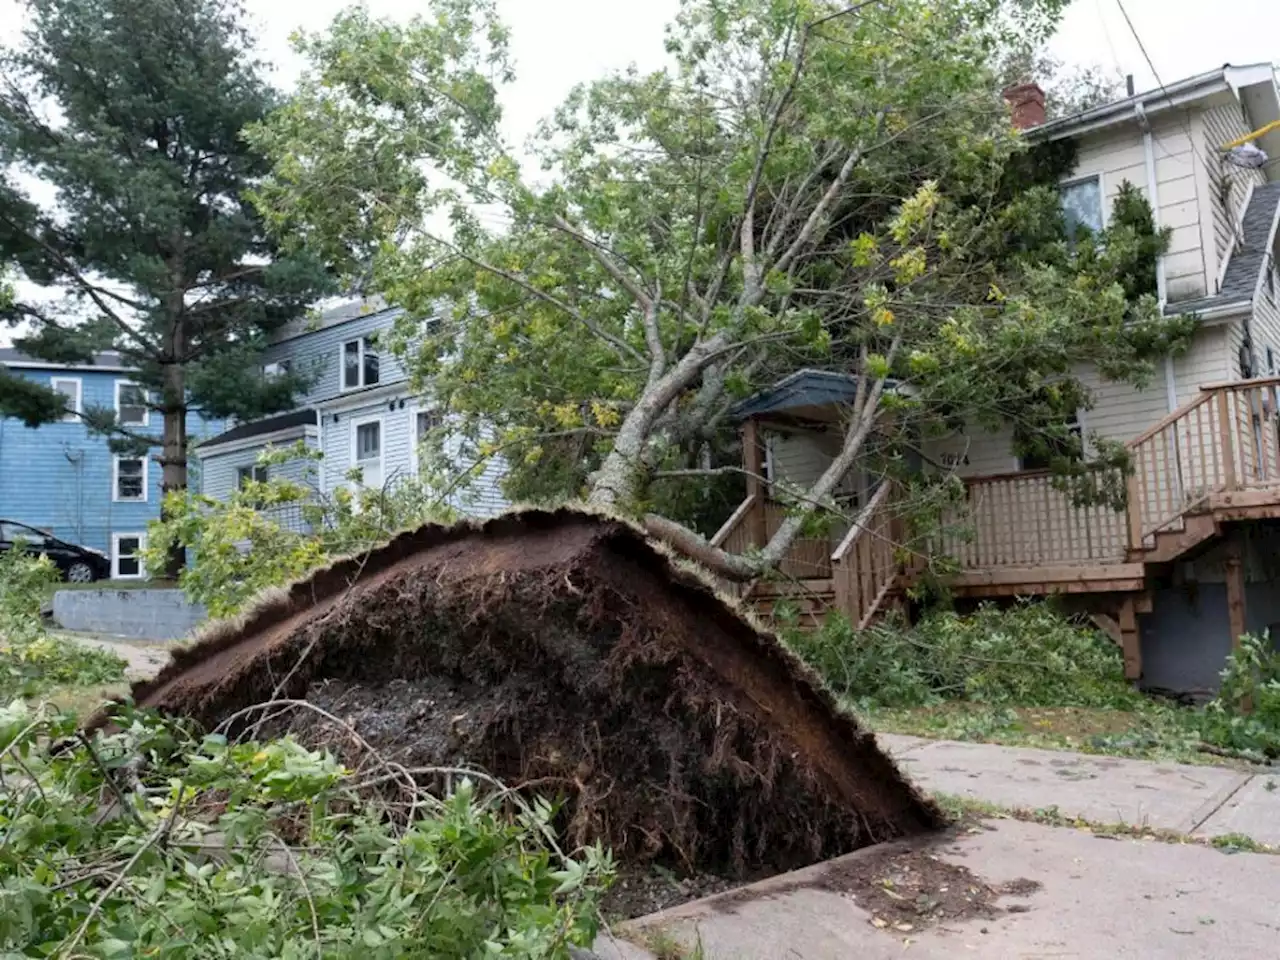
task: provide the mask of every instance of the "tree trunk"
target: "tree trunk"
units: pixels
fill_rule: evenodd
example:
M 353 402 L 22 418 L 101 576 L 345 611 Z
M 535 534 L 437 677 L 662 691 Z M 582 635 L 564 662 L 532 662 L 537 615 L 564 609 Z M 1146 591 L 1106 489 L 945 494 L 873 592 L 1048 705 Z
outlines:
M 643 456 L 653 437 L 655 425 L 667 410 L 696 380 L 702 372 L 730 343 L 730 338 L 723 332 L 696 345 L 670 370 L 650 383 L 621 424 L 612 449 L 593 478 L 588 502 L 593 505 L 620 509 L 635 500 L 644 464 Z
M 856 404 L 854 417 L 847 430 L 841 451 L 819 478 L 806 492 L 796 511 L 789 515 L 759 554 L 749 557 L 732 554 L 715 546 L 695 532 L 669 519 L 650 514 L 645 517 L 644 524 L 648 533 L 681 554 L 703 565 L 721 577 L 742 582 L 754 580 L 779 566 L 800 533 L 805 522 L 833 492 L 838 484 L 858 461 L 877 418 L 884 382 L 880 381 Z
M 162 471 L 161 492 L 162 496 L 161 521 L 169 520 L 164 499 L 169 493 L 185 491 L 188 484 L 185 373 L 182 364 L 175 359 L 165 366 L 164 379 L 162 450 L 160 460 Z M 185 547 L 175 541 L 171 546 L 165 562 L 163 576 L 167 579 L 177 579 L 185 565 Z M 175 358 L 181 358 L 186 351 L 180 327 L 175 334 Z

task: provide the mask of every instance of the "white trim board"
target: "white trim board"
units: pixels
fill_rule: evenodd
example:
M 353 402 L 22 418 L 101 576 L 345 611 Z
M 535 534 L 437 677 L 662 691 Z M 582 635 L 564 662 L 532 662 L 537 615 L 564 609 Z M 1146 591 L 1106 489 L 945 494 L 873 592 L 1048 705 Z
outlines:
M 141 551 L 147 547 L 147 535 L 146 531 L 136 532 L 124 531 L 126 532 L 112 532 L 111 537 L 110 562 L 112 579 L 143 579 L 146 575 L 146 569 L 141 557 Z M 119 541 L 125 538 L 137 538 L 139 553 L 134 555 L 138 558 L 139 569 L 137 574 L 120 574 L 119 569 Z
M 78 415 L 83 413 L 83 381 L 81 377 L 53 376 L 50 380 L 50 388 L 56 392 L 58 383 L 74 383 L 76 387 L 74 408 L 61 418 L 61 422 L 78 422 L 80 418 Z
M 151 412 L 150 407 L 145 405 L 147 400 L 145 388 L 136 382 L 121 378 L 116 380 L 114 384 L 114 409 L 118 423 L 122 426 L 134 426 L 146 428 L 150 428 Z M 121 399 L 121 387 L 132 386 L 143 390 L 144 402 L 144 419 L 139 422 L 126 422 L 120 419 Z
M 381 489 L 386 481 L 385 470 L 387 434 L 384 417 L 382 413 L 347 419 L 349 438 L 349 458 L 347 466 L 347 472 L 358 468 L 357 451 L 357 436 L 359 427 L 377 422 L 379 428 L 378 432 L 379 440 L 378 468 L 379 476 L 377 484 L 373 485 L 362 479 L 360 486 L 367 489 Z
M 306 439 L 314 439 L 319 437 L 319 430 L 315 425 L 305 424 L 220 443 L 207 441 L 194 447 L 193 454 L 201 460 L 254 448 L 280 443 L 287 440 Z
M 145 456 L 135 456 L 113 455 L 112 459 L 111 480 L 111 499 L 113 503 L 146 503 L 149 499 L 149 458 Z M 142 464 L 142 498 L 119 498 L 118 471 L 120 460 L 140 460 Z

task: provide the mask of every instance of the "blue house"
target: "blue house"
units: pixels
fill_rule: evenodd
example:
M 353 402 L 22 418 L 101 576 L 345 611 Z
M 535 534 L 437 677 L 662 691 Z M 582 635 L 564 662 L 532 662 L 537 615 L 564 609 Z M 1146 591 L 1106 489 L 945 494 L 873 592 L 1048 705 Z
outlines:
M 32 358 L 12 348 L 0 348 L 0 362 L 10 373 L 44 383 L 67 398 L 68 413 L 62 421 L 31 428 L 14 418 L 0 418 L 0 517 L 46 530 L 61 539 L 108 553 L 112 562 L 112 576 L 123 580 L 145 576 L 138 554 L 145 544 L 148 522 L 159 517 L 161 472 L 153 457 L 116 456 L 109 450 L 107 438 L 90 433 L 77 413 L 94 406 L 114 408 L 121 424 L 160 435 L 161 415 L 148 407 L 144 391 L 130 380 L 131 371 L 114 352 L 99 353 L 89 365 L 54 364 Z M 193 443 L 221 432 L 226 424 L 193 414 L 188 419 L 188 433 Z
M 363 487 L 386 488 L 418 476 L 420 444 L 428 432 L 448 419 L 412 392 L 402 367 L 379 342 L 379 332 L 388 332 L 402 311 L 361 300 L 287 326 L 266 353 L 264 375 L 288 369 L 311 376 L 312 384 L 294 411 L 234 427 L 200 444 L 194 452 L 201 462 L 201 492 L 223 500 L 249 479 L 266 480 L 269 470 L 284 471 L 275 476 L 310 483 L 323 495 L 352 484 L 347 475 L 358 467 Z M 474 480 L 450 498 L 449 504 L 465 514 L 485 516 L 500 512 L 508 505 L 499 488 L 504 466 L 497 457 L 476 468 Z M 290 446 L 300 441 L 323 455 L 312 477 L 305 476 L 309 465 L 299 460 L 268 469 L 255 464 L 266 447 Z M 461 446 L 456 444 L 447 452 L 456 455 Z

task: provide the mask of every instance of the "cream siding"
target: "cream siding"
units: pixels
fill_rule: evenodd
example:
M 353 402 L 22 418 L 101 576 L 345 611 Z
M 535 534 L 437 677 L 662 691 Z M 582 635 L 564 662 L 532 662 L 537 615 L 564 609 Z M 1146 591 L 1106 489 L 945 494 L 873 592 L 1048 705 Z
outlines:
M 1256 299 L 1253 320 L 1253 336 L 1255 359 L 1255 376 L 1262 376 L 1270 373 L 1267 368 L 1266 351 L 1270 348 L 1276 363 L 1280 366 L 1280 301 L 1280 281 L 1269 281 L 1264 278 L 1261 290 Z
M 1239 102 L 1232 98 L 1228 102 L 1213 106 L 1203 112 L 1201 118 L 1203 132 L 1202 151 L 1207 164 L 1216 251 L 1219 267 L 1223 262 L 1233 237 L 1238 240 L 1239 224 L 1250 186 L 1265 183 L 1267 178 L 1262 170 L 1244 169 L 1218 160 L 1221 146 L 1250 132 L 1251 127 Z
M 822 447 L 819 434 L 806 431 L 784 431 L 772 429 L 763 433 L 766 456 L 766 471 L 770 481 L 801 488 L 809 487 L 816 481 L 833 458 Z
M 1153 152 L 1162 225 L 1171 227 L 1174 232 L 1164 261 L 1168 295 L 1171 301 L 1205 295 L 1207 266 L 1202 227 L 1201 194 L 1197 184 L 1196 158 L 1191 135 L 1195 114 L 1180 110 L 1171 114 L 1163 114 L 1152 121 Z M 1101 176 L 1104 190 L 1104 216 L 1109 220 L 1114 200 L 1126 179 L 1146 196 L 1149 192 L 1145 150 L 1142 132 L 1136 120 L 1108 131 L 1083 138 L 1078 145 L 1077 164 L 1068 179 L 1073 180 L 1091 176 Z
M 1013 432 L 1011 426 L 1003 425 L 994 432 L 975 425 L 969 425 L 964 431 L 946 437 L 931 439 L 923 445 L 928 460 L 965 478 L 1009 473 L 1018 470 L 1018 461 L 1013 452 Z

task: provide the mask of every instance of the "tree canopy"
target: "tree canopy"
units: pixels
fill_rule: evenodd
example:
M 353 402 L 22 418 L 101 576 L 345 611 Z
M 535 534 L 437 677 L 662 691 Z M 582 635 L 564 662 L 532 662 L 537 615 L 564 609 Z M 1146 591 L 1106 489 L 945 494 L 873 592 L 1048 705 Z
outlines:
M 0 318 L 21 331 L 14 344 L 41 360 L 82 363 L 102 349 L 116 350 L 165 422 L 162 437 L 119 424 L 110 410 L 85 411 L 91 427 L 138 451 L 161 445 L 166 491 L 186 486 L 186 413 L 250 417 L 288 408 L 302 376 L 263 379 L 258 358 L 271 332 L 300 315 L 330 281 L 318 260 L 302 250 L 282 254 L 244 194 L 268 169 L 266 158 L 240 136 L 246 125 L 263 119 L 278 99 L 262 78 L 236 3 L 223 0 L 28 0 L 29 26 L 20 45 L 0 55 L 0 259 L 23 284 L 0 305 Z M 63 415 L 61 397 L 18 377 L 0 375 L 0 411 L 34 425 Z M 40 203 L 40 184 L 56 192 L 52 203 Z
M 1134 265 L 1164 238 L 1120 223 L 1103 238 L 1067 238 L 1054 185 L 1064 160 L 1050 147 L 1034 155 L 1010 124 L 997 71 L 1011 52 L 1050 35 L 1063 5 L 1055 0 L 915 0 L 847 5 L 820 0 L 685 0 L 666 37 L 670 66 L 652 73 L 624 72 L 576 88 L 528 147 L 542 170 L 530 176 L 499 135 L 499 87 L 510 78 L 505 32 L 485 0 L 435 2 L 433 17 L 401 25 L 349 11 L 327 33 L 298 41 L 311 66 L 295 99 L 251 135 L 276 164 L 258 197 L 272 224 L 408 310 L 396 339 L 420 386 L 463 420 L 481 452 L 504 454 L 514 488 L 541 496 L 573 495 L 631 511 L 654 506 L 656 478 L 697 474 L 722 441 L 729 407 L 752 389 L 805 366 L 848 372 L 859 386 L 845 418 L 840 453 L 758 558 L 720 558 L 727 570 L 746 577 L 779 560 L 809 514 L 826 503 L 849 467 L 887 449 L 872 439 L 891 413 L 902 438 L 966 420 L 992 426 L 1013 419 L 1050 432 L 1088 398 L 1075 373 L 1083 363 L 1101 363 L 1107 376 L 1143 382 L 1154 356 L 1176 344 L 1187 328 L 1161 320 L 1153 293 L 1126 286 Z

